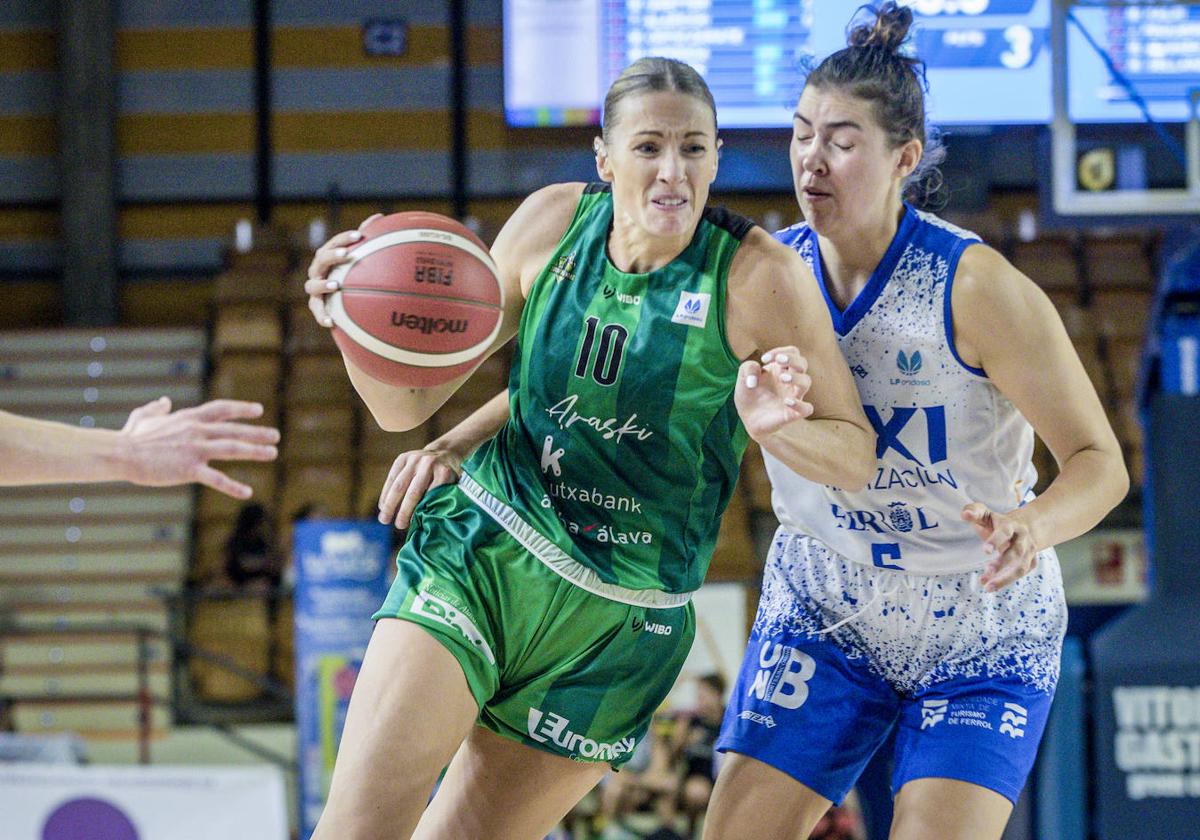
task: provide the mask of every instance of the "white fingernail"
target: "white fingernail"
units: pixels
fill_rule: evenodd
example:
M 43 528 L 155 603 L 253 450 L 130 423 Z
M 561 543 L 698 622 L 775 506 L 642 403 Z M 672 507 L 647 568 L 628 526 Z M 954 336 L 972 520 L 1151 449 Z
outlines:
M 782 374 L 780 378 L 782 382 L 791 382 L 793 378 L 791 374 L 784 373 L 786 374 Z
M 335 290 L 339 288 L 338 282 L 334 280 L 330 280 L 325 283 L 325 288 L 331 290 Z
M 350 235 L 351 239 L 356 241 L 364 235 L 359 231 L 353 231 Z
M 333 321 L 331 317 L 327 317 L 323 319 L 323 324 L 328 327 L 333 326 Z
M 788 364 L 788 355 L 780 355 L 777 360 L 779 364 Z
M 747 388 L 755 388 L 758 383 L 758 379 L 756 375 L 749 375 L 746 379 L 746 384 Z
M 340 247 L 335 250 L 334 254 L 337 258 L 341 258 L 345 257 L 347 253 L 347 249 L 344 247 Z
M 762 363 L 766 364 L 770 363 L 773 357 L 772 353 L 767 353 L 761 358 Z
M 786 398 L 784 402 L 786 406 L 792 407 L 796 405 L 796 400 L 792 398 Z

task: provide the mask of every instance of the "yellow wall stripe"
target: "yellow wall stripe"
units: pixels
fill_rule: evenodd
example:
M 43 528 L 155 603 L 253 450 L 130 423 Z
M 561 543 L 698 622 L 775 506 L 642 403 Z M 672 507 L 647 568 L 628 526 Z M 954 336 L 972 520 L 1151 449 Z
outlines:
M 205 28 L 201 29 L 125 30 L 117 32 L 115 65 L 121 71 L 158 70 L 247 69 L 253 68 L 253 32 L 245 28 Z
M 345 152 L 391 150 L 447 150 L 449 146 L 450 115 L 446 110 L 402 112 L 285 113 L 275 115 L 272 125 L 274 146 L 277 153 L 302 152 Z M 128 114 L 118 120 L 118 149 L 122 156 L 141 154 L 250 153 L 254 147 L 254 116 L 247 113 L 220 114 Z M 508 132 L 501 115 L 472 111 L 467 122 L 471 148 L 500 148 L 508 145 Z M 50 117 L 46 127 L 53 130 L 53 121 Z M 6 151 L 0 138 L 0 154 Z
M 55 115 L 30 116 L 18 115 L 0 115 L 0 155 L 16 157 L 58 157 L 58 136 Z
M 118 120 L 117 145 L 119 155 L 209 153 L 225 152 L 248 153 L 254 149 L 254 116 L 249 113 L 229 113 L 225 114 L 178 114 L 168 115 L 138 114 L 124 115 Z
M 0 31 L 0 71 L 11 72 L 42 70 L 54 70 L 57 66 L 57 43 L 54 33 L 49 31 L 26 30 L 22 31 Z
M 54 240 L 61 235 L 58 210 L 47 209 L 9 208 L 0 213 L 0 240 L 12 241 L 17 240 L 31 241 L 36 240 Z
M 122 207 L 119 214 L 118 234 L 121 239 L 154 239 L 231 237 L 236 220 L 255 217 L 255 208 L 249 203 L 230 202 L 210 204 L 135 204 Z M 445 214 L 451 213 L 448 200 L 423 199 L 390 202 L 348 202 L 340 206 L 340 223 L 347 228 L 353 228 L 364 218 L 385 208 L 389 211 L 422 210 Z M 305 243 L 307 226 L 313 218 L 324 218 L 329 210 L 326 202 L 287 202 L 273 208 L 272 224 L 293 232 L 297 243 Z M 45 211 L 54 227 L 50 229 L 57 233 L 57 213 Z M 22 230 L 33 231 L 36 214 L 30 210 L 31 218 Z M 0 227 L 0 238 L 17 238 L 4 235 L 5 228 Z
M 288 68 L 406 66 L 421 65 L 448 60 L 449 53 L 449 29 L 443 26 L 413 26 L 409 28 L 406 54 L 394 58 L 369 56 L 363 52 L 361 29 L 354 27 L 330 28 L 278 28 L 273 34 L 273 55 L 276 66 Z M 468 28 L 467 59 L 471 66 L 500 63 L 502 39 L 499 27 L 476 26 Z
M 246 203 L 212 204 L 136 205 L 121 208 L 118 221 L 118 236 L 123 239 L 185 238 L 199 237 L 231 237 L 236 221 L 243 218 L 252 218 L 255 213 L 253 205 Z
M 279 27 L 272 34 L 273 61 L 277 68 L 357 68 L 419 66 L 448 60 L 449 29 L 443 26 L 413 26 L 409 28 L 407 53 L 397 57 L 368 56 L 364 53 L 361 30 L 357 27 Z M 194 28 L 155 30 L 122 30 L 117 33 L 117 67 L 124 71 L 161 70 L 252 69 L 254 61 L 252 29 L 244 28 Z M 501 31 L 495 26 L 475 26 L 468 29 L 468 61 L 473 66 L 501 63 Z M 45 52 L 52 63 L 55 57 L 52 42 Z M 0 52 L 0 61 L 9 58 Z

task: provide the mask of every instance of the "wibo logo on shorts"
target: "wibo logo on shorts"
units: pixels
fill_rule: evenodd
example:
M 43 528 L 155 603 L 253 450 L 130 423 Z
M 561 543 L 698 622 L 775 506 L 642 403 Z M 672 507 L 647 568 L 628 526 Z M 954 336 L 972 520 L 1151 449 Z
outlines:
M 545 713 L 538 709 L 530 707 L 527 728 L 529 737 L 540 743 L 553 743 L 567 751 L 574 757 L 599 761 L 612 761 L 633 750 L 637 742 L 631 737 L 626 737 L 615 743 L 598 742 L 570 730 L 570 720 L 554 713 Z
M 636 633 L 642 631 L 661 636 L 670 636 L 673 631 L 673 627 L 668 624 L 660 623 L 649 621 L 644 621 L 640 616 L 634 616 L 632 624 L 632 630 Z
M 492 664 L 496 663 L 493 653 L 473 621 L 452 604 L 425 591 L 419 591 L 411 607 L 414 611 L 454 629 L 475 649 L 484 655 L 488 662 Z

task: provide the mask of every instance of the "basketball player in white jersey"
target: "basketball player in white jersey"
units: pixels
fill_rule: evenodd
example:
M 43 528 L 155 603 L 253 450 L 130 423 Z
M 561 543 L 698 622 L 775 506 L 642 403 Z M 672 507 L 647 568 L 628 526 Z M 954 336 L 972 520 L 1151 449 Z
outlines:
M 898 52 L 913 18 L 910 11 L 891 2 L 809 75 L 795 113 L 791 155 L 796 193 L 806 222 L 775 234 L 808 261 L 826 298 L 836 332 L 877 435 L 877 471 L 865 490 L 849 492 L 805 480 L 766 454 L 779 528 L 766 564 L 760 608 L 717 747 L 726 753 L 708 815 L 705 838 L 805 838 L 830 804 L 840 802 L 890 731 L 896 730 L 893 840 L 986 840 L 1000 837 L 1035 756 L 1056 685 L 1066 617 L 1060 572 L 1052 546 L 1088 531 L 1125 495 L 1129 480 L 1105 413 L 1049 299 L 979 238 L 902 202 L 904 187 L 937 160 L 927 147 L 921 63 Z M 1043 495 L 1034 498 L 1033 430 L 1045 440 L 1062 471 Z

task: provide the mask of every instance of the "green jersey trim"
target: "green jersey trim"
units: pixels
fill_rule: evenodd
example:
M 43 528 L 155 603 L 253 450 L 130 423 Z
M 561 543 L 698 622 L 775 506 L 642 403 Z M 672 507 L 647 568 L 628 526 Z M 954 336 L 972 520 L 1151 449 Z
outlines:
M 657 608 L 673 608 L 690 602 L 693 592 L 671 593 L 655 589 L 636 590 L 603 581 L 596 572 L 575 560 L 519 516 L 518 512 L 490 493 L 467 474 L 462 473 L 458 487 L 545 566 L 571 583 L 591 593 L 607 599 L 630 605 Z

